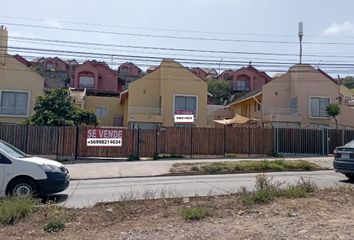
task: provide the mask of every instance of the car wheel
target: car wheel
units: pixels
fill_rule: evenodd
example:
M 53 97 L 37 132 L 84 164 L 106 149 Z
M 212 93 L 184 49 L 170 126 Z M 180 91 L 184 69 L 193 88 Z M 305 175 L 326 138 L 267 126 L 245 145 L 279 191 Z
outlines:
M 17 179 L 13 182 L 11 184 L 8 193 L 13 196 L 22 197 L 37 197 L 38 195 L 38 188 L 34 182 L 33 180 L 27 179 L 23 178 L 25 179 Z
M 351 181 L 354 181 L 354 174 L 351 173 L 349 174 L 350 173 L 344 175 Z

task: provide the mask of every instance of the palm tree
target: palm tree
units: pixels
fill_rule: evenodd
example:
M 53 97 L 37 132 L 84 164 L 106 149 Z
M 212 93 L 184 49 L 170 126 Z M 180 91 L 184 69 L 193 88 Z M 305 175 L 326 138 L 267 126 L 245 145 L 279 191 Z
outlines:
M 332 103 L 328 105 L 326 109 L 327 114 L 334 119 L 336 128 L 336 131 L 338 126 L 338 121 L 337 117 L 340 113 L 341 110 L 339 104 L 335 103 Z

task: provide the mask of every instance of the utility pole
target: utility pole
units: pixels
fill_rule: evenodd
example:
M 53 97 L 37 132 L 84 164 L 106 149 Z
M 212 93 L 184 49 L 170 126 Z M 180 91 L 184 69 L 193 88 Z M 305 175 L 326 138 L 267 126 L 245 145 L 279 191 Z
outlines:
M 298 33 L 300 45 L 300 50 L 299 61 L 300 65 L 302 62 L 302 47 L 303 31 L 303 22 L 300 21 L 298 27 Z
M 223 61 L 222 57 L 219 62 L 219 75 L 221 72 L 221 62 Z

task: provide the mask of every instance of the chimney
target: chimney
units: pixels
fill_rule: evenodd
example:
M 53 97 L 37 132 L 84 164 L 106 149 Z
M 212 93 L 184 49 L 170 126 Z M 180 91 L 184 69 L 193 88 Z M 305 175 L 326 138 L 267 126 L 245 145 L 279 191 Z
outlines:
M 5 65 L 6 56 L 7 52 L 8 42 L 8 33 L 6 27 L 2 26 L 0 26 L 0 64 Z

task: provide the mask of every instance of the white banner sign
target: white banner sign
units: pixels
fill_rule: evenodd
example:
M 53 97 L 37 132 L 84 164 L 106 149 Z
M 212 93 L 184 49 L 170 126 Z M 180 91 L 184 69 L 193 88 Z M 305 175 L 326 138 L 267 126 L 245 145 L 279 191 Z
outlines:
M 175 116 L 174 114 L 174 122 L 177 123 L 194 123 L 194 116 L 193 114 L 189 115 L 180 114 L 176 114 Z
M 88 128 L 86 134 L 86 140 L 87 146 L 94 147 L 121 147 L 122 143 L 123 131 L 119 129 L 109 128 Z

